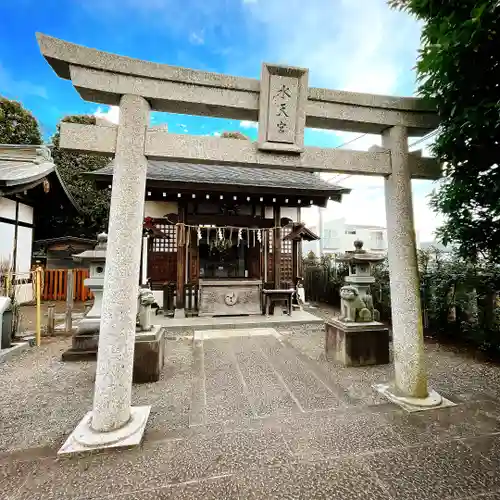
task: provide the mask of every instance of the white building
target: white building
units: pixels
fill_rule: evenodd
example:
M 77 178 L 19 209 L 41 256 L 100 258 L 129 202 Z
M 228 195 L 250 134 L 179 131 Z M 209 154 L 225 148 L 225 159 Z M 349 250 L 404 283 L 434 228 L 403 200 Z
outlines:
M 8 272 L 15 286 L 17 300 L 21 303 L 33 300 L 33 291 L 31 281 L 32 249 L 37 210 L 43 213 L 46 206 L 53 205 L 62 197 L 68 199 L 71 205 L 76 206 L 64 186 L 55 168 L 49 149 L 45 146 L 19 145 L 0 145 L 0 275 Z M 61 206 L 61 210 L 66 211 L 65 207 Z M 50 220 L 45 222 L 50 225 Z
M 343 253 L 354 249 L 354 241 L 359 240 L 363 241 L 365 250 L 376 253 L 378 252 L 385 253 L 387 250 L 387 232 L 386 228 L 382 226 L 370 225 L 348 224 L 344 218 L 333 220 L 321 221 L 321 229 L 317 226 L 309 226 L 312 232 L 320 235 L 321 239 L 318 241 L 303 243 L 303 254 L 306 255 L 312 250 L 316 255 Z M 417 248 L 419 245 L 418 232 L 417 235 Z

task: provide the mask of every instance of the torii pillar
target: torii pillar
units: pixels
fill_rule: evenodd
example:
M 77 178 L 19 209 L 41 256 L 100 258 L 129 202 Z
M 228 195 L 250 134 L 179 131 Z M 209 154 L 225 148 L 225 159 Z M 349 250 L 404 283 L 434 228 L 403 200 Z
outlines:
M 382 133 L 382 147 L 391 153 L 391 174 L 385 178 L 385 192 L 391 301 L 395 381 L 390 384 L 379 384 L 374 387 L 389 399 L 409 411 L 446 405 L 453 405 L 448 400 L 444 400 L 438 393 L 428 388 L 427 373 L 425 362 L 422 316 L 412 201 L 411 174 L 409 163 L 408 132 L 405 126 L 392 126 Z
M 120 113 L 116 144 L 109 223 L 109 230 L 101 322 L 99 339 L 93 409 L 85 416 L 60 450 L 59 454 L 83 451 L 99 448 L 136 445 L 141 442 L 151 406 L 131 407 L 131 398 L 137 306 L 137 284 L 139 280 L 144 202 L 147 168 L 147 160 L 144 154 L 146 131 L 149 121 L 149 104 L 143 97 L 126 94 L 120 98 Z

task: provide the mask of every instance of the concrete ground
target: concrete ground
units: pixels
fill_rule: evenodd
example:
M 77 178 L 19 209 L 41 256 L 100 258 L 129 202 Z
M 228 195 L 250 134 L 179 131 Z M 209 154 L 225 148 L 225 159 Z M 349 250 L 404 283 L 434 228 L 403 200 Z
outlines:
M 55 457 L 58 448 L 91 406 L 95 362 L 61 363 L 60 354 L 69 346 L 69 338 L 45 338 L 42 346 L 0 365 L 0 498 L 5 499 L 239 499 L 460 499 L 500 499 L 500 475 L 496 471 L 500 462 L 500 367 L 468 358 L 436 344 L 427 347 L 431 385 L 459 406 L 409 415 L 380 397 L 370 385 L 392 379 L 391 365 L 366 368 L 340 368 L 323 359 L 323 331 L 292 326 L 280 331 L 282 337 L 255 337 L 206 340 L 194 346 L 188 337 L 168 341 L 167 363 L 159 383 L 133 387 L 133 405 L 152 404 L 152 411 L 142 446 L 134 449 L 60 458 Z

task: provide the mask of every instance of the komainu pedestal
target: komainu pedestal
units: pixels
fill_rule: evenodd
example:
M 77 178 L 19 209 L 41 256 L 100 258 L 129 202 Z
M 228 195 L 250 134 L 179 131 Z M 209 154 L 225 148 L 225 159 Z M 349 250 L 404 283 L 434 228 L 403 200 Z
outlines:
M 386 364 L 390 362 L 389 349 L 389 329 L 379 322 L 380 314 L 374 307 L 370 286 L 375 280 L 372 275 L 372 265 L 385 259 L 382 255 L 369 253 L 363 250 L 363 241 L 354 241 L 355 251 L 348 252 L 337 260 L 345 262 L 349 265 L 349 274 L 345 280 L 347 284 L 340 289 L 341 306 L 341 316 L 326 322 L 325 327 L 326 334 L 325 341 L 325 347 L 326 357 L 347 366 L 357 366 Z
M 134 353 L 133 380 L 134 383 L 146 383 L 157 382 L 160 378 L 161 372 L 164 366 L 166 342 L 164 328 L 157 326 L 153 326 L 149 332 L 140 332 L 136 333 Z
M 386 364 L 390 362 L 389 347 L 389 330 L 381 323 L 377 322 L 355 323 L 347 323 L 334 319 L 325 322 L 325 352 L 327 359 L 337 362 L 345 366 L 360 366 Z

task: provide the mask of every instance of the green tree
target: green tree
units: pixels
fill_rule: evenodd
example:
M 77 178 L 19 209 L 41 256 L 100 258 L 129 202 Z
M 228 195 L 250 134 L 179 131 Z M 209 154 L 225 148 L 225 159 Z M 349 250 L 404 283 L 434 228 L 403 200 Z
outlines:
M 74 218 L 67 229 L 67 234 L 95 237 L 98 232 L 107 229 L 109 212 L 110 192 L 97 189 L 93 180 L 83 174 L 103 168 L 110 162 L 109 158 L 93 154 L 81 153 L 60 148 L 60 123 L 52 139 L 52 155 L 58 171 L 71 195 L 82 210 L 81 215 Z M 62 118 L 63 122 L 95 125 L 96 121 L 95 116 L 85 115 L 73 115 Z
M 25 109 L 20 103 L 0 96 L 0 144 L 17 144 L 38 145 L 42 143 L 42 139 L 38 123 L 31 113 Z
M 221 138 L 230 138 L 235 139 L 250 140 L 247 136 L 242 133 L 238 131 L 226 131 L 221 134 Z
M 500 2 L 492 0 L 389 0 L 389 5 L 415 15 L 423 24 L 417 70 L 419 92 L 422 96 L 433 100 L 442 123 L 432 148 L 435 155 L 444 163 L 444 178 L 442 184 L 432 197 L 433 206 L 445 215 L 446 221 L 438 233 L 444 244 L 454 243 L 462 257 L 475 260 L 481 255 L 500 262 L 500 167 L 500 54 L 499 48 L 500 26 Z

